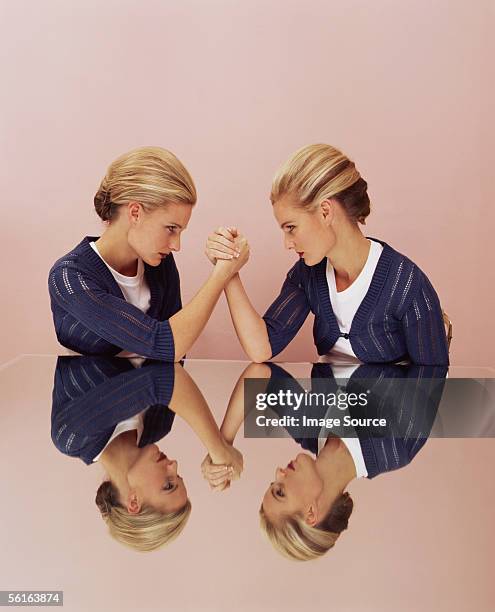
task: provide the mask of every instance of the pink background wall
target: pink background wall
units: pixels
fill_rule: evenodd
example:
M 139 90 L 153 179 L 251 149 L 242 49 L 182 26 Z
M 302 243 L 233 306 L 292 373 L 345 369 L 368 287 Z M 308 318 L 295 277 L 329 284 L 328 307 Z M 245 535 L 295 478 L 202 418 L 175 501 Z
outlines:
M 345 2 L 276 0 L 243 2 L 215 1 L 31 1 L 1 2 L 2 121 L 1 174 L 3 189 L 1 236 L 5 257 L 0 362 L 24 352 L 55 352 L 59 350 L 52 327 L 46 283 L 49 265 L 87 234 L 99 234 L 100 228 L 91 200 L 109 162 L 127 149 L 150 144 L 168 147 L 184 161 L 196 181 L 200 198 L 177 260 L 182 279 L 184 301 L 190 299 L 210 270 L 202 249 L 208 232 L 219 224 L 236 224 L 249 237 L 253 257 L 241 275 L 256 307 L 263 311 L 273 298 L 294 258 L 283 249 L 281 233 L 274 221 L 268 199 L 271 177 L 278 165 L 298 147 L 313 142 L 328 142 L 341 148 L 352 157 L 369 184 L 374 207 L 366 233 L 384 239 L 417 262 L 429 275 L 454 323 L 453 362 L 466 365 L 493 364 L 489 345 L 493 343 L 493 255 L 491 239 L 495 190 L 491 179 L 494 133 L 493 32 L 494 2 L 359 0 Z M 242 356 L 223 299 L 190 355 L 194 357 L 234 358 Z M 281 357 L 287 360 L 312 359 L 315 355 L 309 323 Z

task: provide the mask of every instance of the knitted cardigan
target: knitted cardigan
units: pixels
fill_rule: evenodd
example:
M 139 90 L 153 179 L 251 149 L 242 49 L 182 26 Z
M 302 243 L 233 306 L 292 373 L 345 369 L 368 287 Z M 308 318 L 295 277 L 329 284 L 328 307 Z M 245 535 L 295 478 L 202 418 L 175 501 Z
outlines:
M 447 371 L 447 367 L 379 365 L 364 365 L 358 367 L 346 384 L 346 392 L 360 392 L 370 387 L 369 403 L 365 408 L 349 407 L 350 416 L 354 418 L 386 418 L 386 429 L 377 431 L 370 427 L 357 427 L 356 430 L 369 478 L 373 478 L 380 474 L 402 468 L 409 464 L 426 442 L 436 417 L 443 392 Z M 311 391 L 315 393 L 326 393 L 339 390 L 329 364 L 314 364 L 311 374 Z M 270 363 L 272 374 L 268 384 L 267 392 L 276 393 L 281 389 L 299 393 L 303 390 L 298 381 L 279 365 Z M 318 437 L 301 436 L 298 428 L 286 427 L 287 432 L 305 450 L 317 455 Z M 319 408 L 320 413 L 313 407 L 305 409 L 308 417 L 323 417 L 326 407 Z M 280 416 L 288 414 L 287 407 L 275 405 L 271 409 Z M 301 417 L 304 411 L 300 409 L 297 415 Z
M 175 355 L 174 339 L 168 319 L 181 308 L 179 275 L 172 254 L 163 259 L 159 266 L 153 267 L 145 263 L 144 273 L 151 295 L 149 310 L 146 314 L 126 301 L 119 286 L 107 266 L 89 244 L 98 237 L 85 237 L 72 251 L 58 260 L 50 270 L 48 283 L 53 317 L 57 338 L 62 345 L 79 353 L 91 355 L 115 355 L 123 349 L 148 358 L 173 362 Z
M 412 363 L 426 365 L 449 365 L 448 349 L 441 308 L 437 294 L 425 274 L 414 263 L 385 243 L 377 240 L 383 248 L 369 288 L 354 317 L 349 333 L 342 333 L 332 308 L 326 276 L 327 257 L 314 266 L 307 266 L 301 258 L 288 273 L 279 295 L 264 315 L 273 357 L 283 350 L 294 337 L 311 311 L 315 316 L 313 330 L 314 341 L 319 355 L 327 354 L 339 337 L 348 338 L 356 356 L 364 363 L 384 363 L 407 359 Z
M 139 447 L 158 441 L 170 432 L 176 414 L 168 408 L 174 389 L 174 365 L 161 362 L 145 362 L 141 368 L 135 369 L 127 359 L 85 356 L 81 357 L 58 357 L 55 373 L 51 421 L 51 437 L 56 448 L 64 454 L 79 458 L 89 466 L 93 460 L 104 448 L 118 423 L 133 416 L 146 409 Z

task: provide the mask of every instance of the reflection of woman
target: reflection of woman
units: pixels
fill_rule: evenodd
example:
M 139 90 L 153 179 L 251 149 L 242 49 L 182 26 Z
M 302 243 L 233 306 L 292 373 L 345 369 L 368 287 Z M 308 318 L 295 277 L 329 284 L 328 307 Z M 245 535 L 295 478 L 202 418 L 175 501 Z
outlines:
M 380 431 L 379 435 L 372 429 L 364 427 L 355 429 L 354 436 L 340 438 L 322 431 L 310 438 L 301 438 L 301 429 L 287 427 L 287 431 L 303 449 L 316 456 L 301 452 L 284 468 L 276 467 L 274 480 L 265 492 L 260 510 L 260 525 L 275 549 L 288 558 L 294 560 L 309 560 L 319 557 L 332 548 L 342 531 L 346 529 L 353 507 L 353 501 L 345 489 L 354 478 L 373 478 L 382 473 L 401 468 L 410 463 L 425 443 L 434 420 L 442 392 L 446 368 L 429 368 L 365 365 L 357 369 L 347 385 L 357 390 L 368 388 L 370 383 L 375 382 L 366 408 L 350 409 L 351 416 L 376 417 L 378 413 L 387 423 L 385 431 Z M 245 378 L 266 378 L 269 393 L 291 389 L 295 394 L 304 390 L 286 371 L 274 364 L 251 364 L 241 376 L 233 393 L 221 427 L 222 436 L 232 444 L 244 417 L 243 384 Z M 312 391 L 326 394 L 339 389 L 329 365 L 317 364 L 312 371 Z M 309 407 L 306 416 L 325 417 L 327 406 Z M 279 417 L 293 412 L 284 405 L 271 407 Z M 228 482 L 228 474 L 217 487 L 223 489 Z M 304 410 L 299 408 L 297 415 L 301 421 Z
M 100 461 L 108 476 L 98 489 L 96 502 L 112 536 L 119 541 L 137 550 L 144 551 L 156 549 L 177 537 L 187 522 L 191 509 L 184 481 L 177 471 L 177 461 L 168 458 L 155 443 L 169 433 L 176 413 L 186 420 L 203 443 L 214 463 L 232 467 L 216 467 L 221 473 L 242 472 L 242 457 L 236 449 L 224 442 L 202 395 L 193 381 L 180 365 L 150 363 L 136 370 L 127 360 L 98 357 L 64 358 L 58 359 L 56 374 L 52 415 L 52 439 L 59 450 L 65 454 L 81 458 L 88 465 Z
M 187 170 L 171 152 L 157 147 L 145 147 L 125 153 L 111 164 L 94 198 L 95 210 L 108 226 L 100 238 L 86 237 L 73 249 L 54 264 L 49 274 L 49 287 L 53 317 L 57 336 L 61 344 L 79 353 L 115 355 L 122 350 L 150 358 L 177 362 L 192 345 L 203 329 L 227 281 L 246 262 L 248 255 L 247 245 L 238 242 L 237 257 L 215 270 L 193 299 L 185 307 L 181 305 L 179 277 L 172 253 L 180 250 L 180 236 L 188 224 L 196 197 L 195 186 Z
M 300 259 L 290 270 L 278 297 L 261 318 L 253 308 L 237 273 L 227 285 L 225 291 L 236 332 L 245 351 L 254 362 L 266 361 L 283 350 L 297 333 L 310 311 L 314 314 L 314 339 L 319 356 L 343 357 L 365 362 L 392 362 L 407 359 L 412 363 L 430 365 L 448 364 L 448 353 L 441 308 L 435 291 L 425 274 L 411 261 L 384 242 L 364 237 L 359 228 L 371 210 L 366 184 L 352 161 L 332 146 L 320 144 L 303 147 L 280 168 L 273 181 L 270 195 L 274 214 L 283 231 L 285 247 L 296 251 Z M 212 263 L 232 255 L 238 233 L 235 228 L 220 228 L 208 239 L 207 254 Z

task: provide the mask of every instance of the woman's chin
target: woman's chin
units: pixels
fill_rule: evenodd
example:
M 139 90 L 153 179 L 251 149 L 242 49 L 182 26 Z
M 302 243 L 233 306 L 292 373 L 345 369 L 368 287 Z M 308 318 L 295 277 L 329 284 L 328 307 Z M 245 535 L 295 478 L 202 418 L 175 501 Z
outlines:
M 162 257 L 158 254 L 155 255 L 151 256 L 143 256 L 140 258 L 144 261 L 143 262 L 150 266 L 155 267 L 159 266 L 162 260 Z

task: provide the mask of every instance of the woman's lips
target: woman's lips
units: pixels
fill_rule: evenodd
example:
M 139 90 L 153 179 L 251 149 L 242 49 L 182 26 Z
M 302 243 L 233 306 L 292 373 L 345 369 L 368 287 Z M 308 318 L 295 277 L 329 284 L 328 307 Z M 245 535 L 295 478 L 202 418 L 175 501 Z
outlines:
M 291 469 L 291 470 L 295 471 L 295 467 L 293 462 L 292 461 L 287 465 L 287 469 Z
M 301 257 L 304 255 L 304 252 L 297 252 L 298 256 Z

